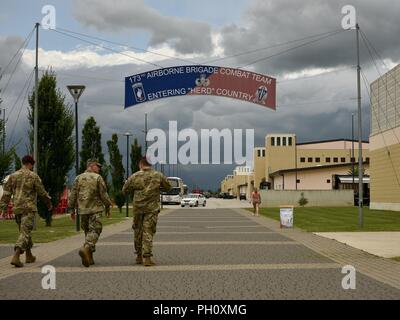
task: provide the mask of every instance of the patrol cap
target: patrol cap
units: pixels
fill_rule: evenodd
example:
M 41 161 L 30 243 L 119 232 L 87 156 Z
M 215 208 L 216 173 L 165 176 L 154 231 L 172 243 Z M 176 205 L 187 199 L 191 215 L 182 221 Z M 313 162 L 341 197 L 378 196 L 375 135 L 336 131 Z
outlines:
M 98 161 L 99 160 L 94 158 L 92 159 L 87 160 L 87 166 L 92 165 L 90 164 L 95 164 L 99 167 L 100 167 L 102 166 L 100 162 Z

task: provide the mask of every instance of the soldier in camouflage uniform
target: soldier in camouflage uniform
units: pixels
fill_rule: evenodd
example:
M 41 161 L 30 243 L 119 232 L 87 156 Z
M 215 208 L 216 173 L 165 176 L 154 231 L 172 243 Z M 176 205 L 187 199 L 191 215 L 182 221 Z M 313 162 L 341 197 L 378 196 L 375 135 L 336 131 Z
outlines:
M 51 198 L 45 190 L 40 178 L 37 174 L 32 171 L 35 162 L 32 156 L 27 155 L 22 158 L 23 167 L 11 175 L 4 186 L 4 192 L 0 202 L 0 207 L 2 212 L 6 212 L 9 201 L 13 195 L 13 209 L 15 216 L 16 223 L 18 224 L 20 234 L 14 248 L 14 255 L 10 263 L 16 267 L 23 267 L 23 264 L 20 260 L 20 255 L 26 252 L 26 263 L 35 263 L 36 257 L 32 255 L 31 249 L 33 245 L 31 234 L 34 224 L 35 216 L 37 211 L 37 194 L 47 206 L 49 210 L 52 210 Z
M 101 166 L 97 159 L 91 159 L 87 161 L 87 170 L 76 177 L 69 199 L 68 206 L 71 208 L 78 208 L 81 218 L 81 226 L 85 234 L 85 242 L 83 246 L 79 251 L 79 254 L 82 260 L 82 264 L 86 267 L 88 267 L 94 263 L 93 256 L 93 252 L 95 252 L 95 246 L 102 231 L 102 225 L 100 218 L 105 207 L 107 217 L 110 217 L 110 207 L 112 204 L 106 189 L 105 183 L 102 177 L 98 174 Z
M 136 261 L 137 264 L 144 264 L 144 266 L 151 266 L 156 263 L 151 259 L 152 255 L 153 237 L 156 232 L 156 226 L 160 209 L 160 187 L 167 191 L 172 188 L 169 182 L 163 174 L 152 169 L 146 158 L 142 158 L 139 163 L 140 171 L 133 174 L 129 178 L 124 184 L 123 189 L 123 194 L 133 194 L 133 205 L 134 217 L 132 229 L 134 230 L 134 243 L 137 256 Z

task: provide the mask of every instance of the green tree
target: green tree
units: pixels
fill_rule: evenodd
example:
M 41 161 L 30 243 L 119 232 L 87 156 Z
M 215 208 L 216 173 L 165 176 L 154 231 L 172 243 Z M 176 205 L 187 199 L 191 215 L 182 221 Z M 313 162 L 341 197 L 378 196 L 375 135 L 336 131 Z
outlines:
M 87 160 L 94 158 L 98 159 L 98 160 L 103 166 L 104 162 L 105 164 L 104 155 L 102 151 L 101 138 L 100 128 L 98 127 L 94 117 L 89 117 L 86 121 L 82 130 L 82 139 L 80 155 L 80 174 L 86 170 L 86 164 Z
M 65 178 L 73 167 L 75 157 L 74 146 L 75 146 L 73 133 L 74 127 L 74 119 L 73 112 L 70 105 L 66 104 L 65 97 L 57 87 L 56 74 L 50 70 L 45 72 L 39 82 L 38 95 L 38 160 L 38 173 L 45 187 L 52 199 L 53 206 L 57 206 L 60 196 L 64 190 Z M 34 110 L 35 92 L 29 98 L 29 106 L 28 118 L 30 125 L 29 134 L 31 151 L 33 150 L 34 126 Z M 41 202 L 38 208 L 40 216 L 46 220 L 46 225 L 51 226 L 52 215 Z
M 134 142 L 131 146 L 130 158 L 131 164 L 131 174 L 135 173 L 135 172 L 139 171 L 139 168 L 138 163 L 142 156 L 142 147 L 138 142 L 137 137 L 136 139 L 135 137 Z
M 95 158 L 102 164 L 101 172 L 100 173 L 104 180 L 106 184 L 108 190 L 110 187 L 108 181 L 109 168 L 106 164 L 102 150 L 101 137 L 100 127 L 97 124 L 94 117 L 89 117 L 86 121 L 82 130 L 82 139 L 80 155 L 80 173 L 85 172 L 87 165 L 87 160 Z
M 1 118 L 0 121 L 0 145 L 1 149 L 0 154 L 0 183 L 1 185 L 3 181 L 6 176 L 11 172 L 15 148 L 13 147 L 8 150 L 3 150 L 3 146 L 5 143 L 4 138 L 5 140 L 5 123 Z M 3 116 L 2 112 L 4 111 L 0 108 L 0 115 Z M 1 107 L 2 100 L 0 97 L 0 105 Z M 0 88 L 0 92 L 1 94 L 1 90 Z M 0 70 L 1 72 L 1 67 Z M 1 80 L 1 75 L 0 78 Z
M 14 156 L 14 148 L 10 148 L 12 149 L 8 150 L 5 152 L 4 153 L 0 152 L 0 184 L 1 184 L 5 177 L 11 173 L 13 164 Z
M 108 151 L 109 151 L 110 163 L 111 180 L 112 180 L 111 194 L 113 195 L 115 203 L 122 213 L 122 207 L 125 202 L 125 198 L 122 194 L 122 189 L 124 182 L 124 178 L 125 172 L 122 161 L 122 156 L 119 149 L 118 142 L 118 138 L 117 134 L 113 134 L 111 140 L 107 141 Z

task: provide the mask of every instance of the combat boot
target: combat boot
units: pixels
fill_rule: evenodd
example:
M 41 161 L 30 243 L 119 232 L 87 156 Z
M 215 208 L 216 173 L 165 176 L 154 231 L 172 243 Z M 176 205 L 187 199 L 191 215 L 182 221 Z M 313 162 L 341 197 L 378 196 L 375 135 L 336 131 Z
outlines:
M 89 263 L 90 265 L 94 265 L 95 263 L 93 257 L 93 253 L 90 249 L 89 251 Z
M 16 248 L 15 251 L 14 255 L 11 261 L 11 264 L 18 268 L 22 267 L 24 266 L 22 262 L 20 260 L 21 249 L 20 248 Z
M 30 263 L 34 263 L 36 261 L 36 257 L 32 255 L 31 249 L 27 249 L 26 252 L 26 258 L 25 262 L 28 264 Z
M 136 260 L 136 264 L 143 264 L 143 257 L 141 255 L 137 255 Z
M 154 266 L 155 264 L 155 262 L 150 258 L 152 257 L 144 257 L 143 264 L 145 266 Z
M 89 267 L 90 265 L 90 250 L 88 246 L 85 245 L 79 250 L 79 254 L 82 260 L 82 264 L 86 267 Z

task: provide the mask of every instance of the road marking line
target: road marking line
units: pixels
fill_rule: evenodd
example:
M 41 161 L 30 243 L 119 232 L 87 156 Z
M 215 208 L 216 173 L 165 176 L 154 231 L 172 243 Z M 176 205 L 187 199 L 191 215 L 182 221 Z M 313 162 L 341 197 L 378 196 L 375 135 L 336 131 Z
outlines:
M 300 245 L 300 244 L 294 241 L 287 241 L 171 241 L 153 242 L 153 245 L 157 246 L 176 245 Z M 96 246 L 133 246 L 133 241 L 131 242 L 99 242 Z
M 162 223 L 168 222 L 171 223 L 177 223 L 175 222 L 184 223 L 217 223 L 215 222 L 222 223 L 229 223 L 233 222 L 242 223 L 246 223 L 253 222 L 247 219 L 243 220 L 196 220 L 198 221 L 192 220 L 170 220 L 160 219 L 159 222 Z
M 186 226 L 157 226 L 157 230 L 159 228 L 174 228 L 185 229 L 189 229 L 192 227 Z
M 288 270 L 323 269 L 340 269 L 340 265 L 336 263 L 311 263 L 307 264 L 248 264 L 226 265 L 157 265 L 150 268 L 135 265 L 129 266 L 107 266 L 103 267 L 99 266 L 91 266 L 90 268 L 78 267 L 56 267 L 57 273 L 72 273 L 95 272 L 95 273 L 102 272 L 150 272 L 197 271 L 219 271 L 242 270 Z M 34 273 L 40 273 L 40 268 L 31 271 Z
M 210 229 L 227 228 L 264 228 L 265 230 L 265 227 L 261 225 L 253 225 L 243 226 L 237 225 L 239 226 L 207 226 L 204 228 Z
M 277 232 L 269 231 L 256 231 L 252 232 L 246 231 L 247 232 L 237 231 L 230 231 L 232 232 L 226 231 L 220 231 L 216 232 L 206 231 L 191 231 L 185 232 L 187 231 L 181 232 L 172 232 L 162 231 L 156 233 L 157 235 L 162 234 L 180 235 L 183 234 L 212 234 L 216 235 L 221 234 L 278 234 Z M 124 235 L 126 234 L 133 235 L 133 231 L 125 231 L 127 232 L 122 232 L 119 234 Z

